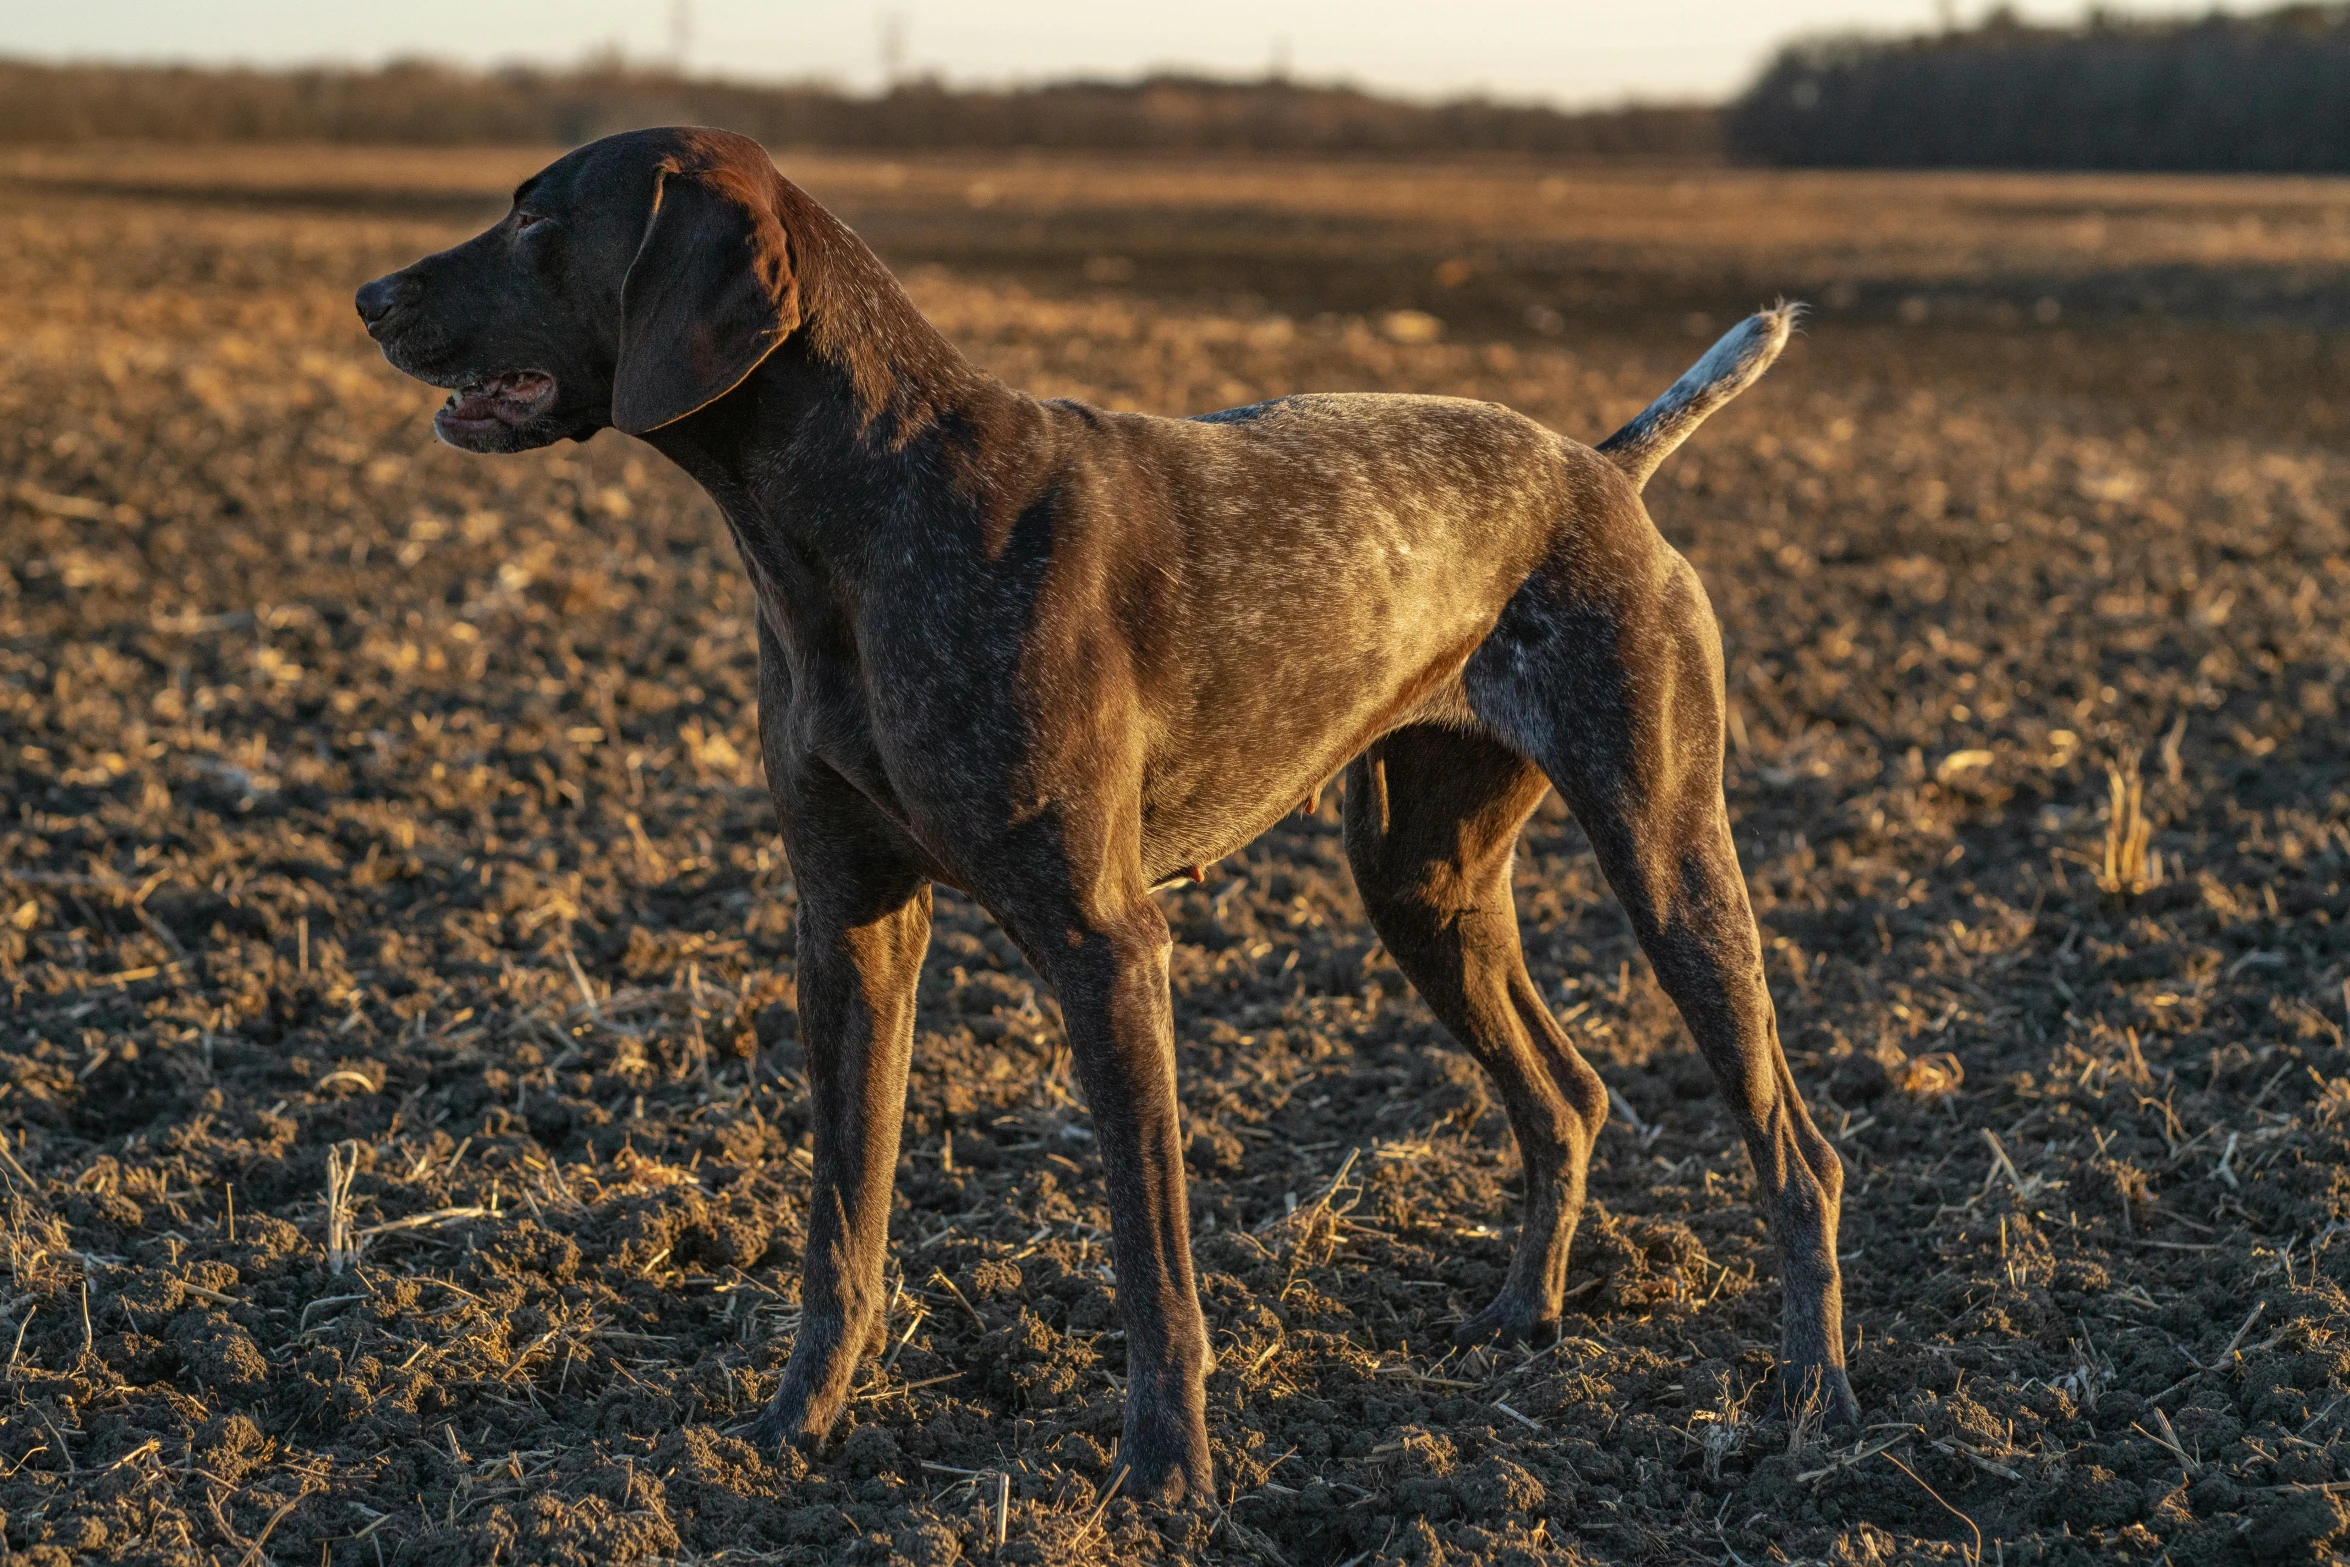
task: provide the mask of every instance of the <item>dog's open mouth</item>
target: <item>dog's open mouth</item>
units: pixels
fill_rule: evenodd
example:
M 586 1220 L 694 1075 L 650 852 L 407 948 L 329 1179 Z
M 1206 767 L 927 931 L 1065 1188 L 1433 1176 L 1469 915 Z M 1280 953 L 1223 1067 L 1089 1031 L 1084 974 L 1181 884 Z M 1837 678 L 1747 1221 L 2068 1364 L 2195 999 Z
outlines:
M 518 427 L 543 414 L 555 401 L 556 378 L 544 372 L 526 370 L 509 372 L 457 386 L 435 418 L 445 435 L 465 435 Z

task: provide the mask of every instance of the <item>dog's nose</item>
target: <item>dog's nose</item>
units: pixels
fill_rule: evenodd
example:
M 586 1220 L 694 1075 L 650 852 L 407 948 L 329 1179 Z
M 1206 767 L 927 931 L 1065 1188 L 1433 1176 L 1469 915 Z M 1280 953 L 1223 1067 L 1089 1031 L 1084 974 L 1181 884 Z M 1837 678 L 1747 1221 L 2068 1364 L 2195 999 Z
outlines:
M 355 299 L 356 308 L 371 336 L 402 305 L 411 301 L 417 291 L 414 280 L 396 272 L 367 283 L 358 290 Z

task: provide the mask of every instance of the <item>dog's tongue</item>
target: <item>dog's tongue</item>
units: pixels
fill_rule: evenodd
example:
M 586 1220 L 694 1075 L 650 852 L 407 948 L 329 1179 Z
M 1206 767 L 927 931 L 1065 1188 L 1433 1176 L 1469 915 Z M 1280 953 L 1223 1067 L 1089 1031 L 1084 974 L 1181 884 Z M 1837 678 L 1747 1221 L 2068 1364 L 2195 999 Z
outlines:
M 539 372 L 513 372 L 454 390 L 448 412 L 457 420 L 475 421 L 494 418 L 507 423 L 519 423 L 540 411 L 553 378 Z
M 485 388 L 470 388 L 453 393 L 448 413 L 454 418 L 471 421 L 494 418 L 492 397 Z

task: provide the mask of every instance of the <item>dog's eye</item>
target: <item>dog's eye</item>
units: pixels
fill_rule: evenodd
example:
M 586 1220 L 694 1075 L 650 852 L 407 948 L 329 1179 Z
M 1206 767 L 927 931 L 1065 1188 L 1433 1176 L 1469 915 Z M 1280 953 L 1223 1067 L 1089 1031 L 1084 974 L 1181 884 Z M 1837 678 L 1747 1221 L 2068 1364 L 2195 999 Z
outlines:
M 515 215 L 515 222 L 518 230 L 526 230 L 547 221 L 546 215 L 527 211 L 518 211 Z

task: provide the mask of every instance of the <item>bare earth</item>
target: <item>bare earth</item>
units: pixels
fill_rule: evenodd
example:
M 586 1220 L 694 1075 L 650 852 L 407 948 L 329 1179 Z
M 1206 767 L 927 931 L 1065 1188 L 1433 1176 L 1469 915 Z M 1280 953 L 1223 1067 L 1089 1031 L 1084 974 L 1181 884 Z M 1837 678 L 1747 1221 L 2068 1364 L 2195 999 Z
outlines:
M 1501 1281 L 1517 1166 L 1499 1107 L 1384 958 L 1359 913 L 1328 802 L 1167 899 L 1223 1508 L 1168 1522 L 1110 1496 L 1123 1362 L 1093 1145 L 1049 999 L 982 914 L 942 897 L 909 1106 L 889 1350 L 865 1372 L 842 1443 L 814 1462 L 743 1442 L 793 1333 L 809 1132 L 792 978 L 793 891 L 753 760 L 751 601 L 709 503 L 626 438 L 492 462 L 432 445 L 429 393 L 381 364 L 348 305 L 355 283 L 473 229 L 543 154 L 299 150 L 0 154 L 0 1235 L 0 1503 L 10 1550 L 57 1563 L 1176 1563 L 2315 1562 L 2350 1543 L 2350 1049 L 2350 631 L 2340 390 L 2350 369 L 2350 183 L 1566 172 L 1520 167 L 783 158 L 907 272 L 920 302 L 980 361 L 1035 392 L 1183 413 L 1301 389 L 1410 389 L 1494 398 L 1594 439 L 1653 395 L 1733 316 L 1782 290 L 1822 306 L 1786 361 L 1659 475 L 1651 510 L 1701 569 L 1726 628 L 1735 701 L 1729 786 L 1797 1076 L 1849 1162 L 1846 1258 L 1860 1442 L 1760 1417 L 1779 1296 L 1743 1153 L 1569 820 L 1553 806 L 1527 831 L 1517 887 L 1535 977 L 1622 1098 L 1595 1162 L 1563 1343 L 1542 1354 L 1448 1355 L 1450 1329 Z

